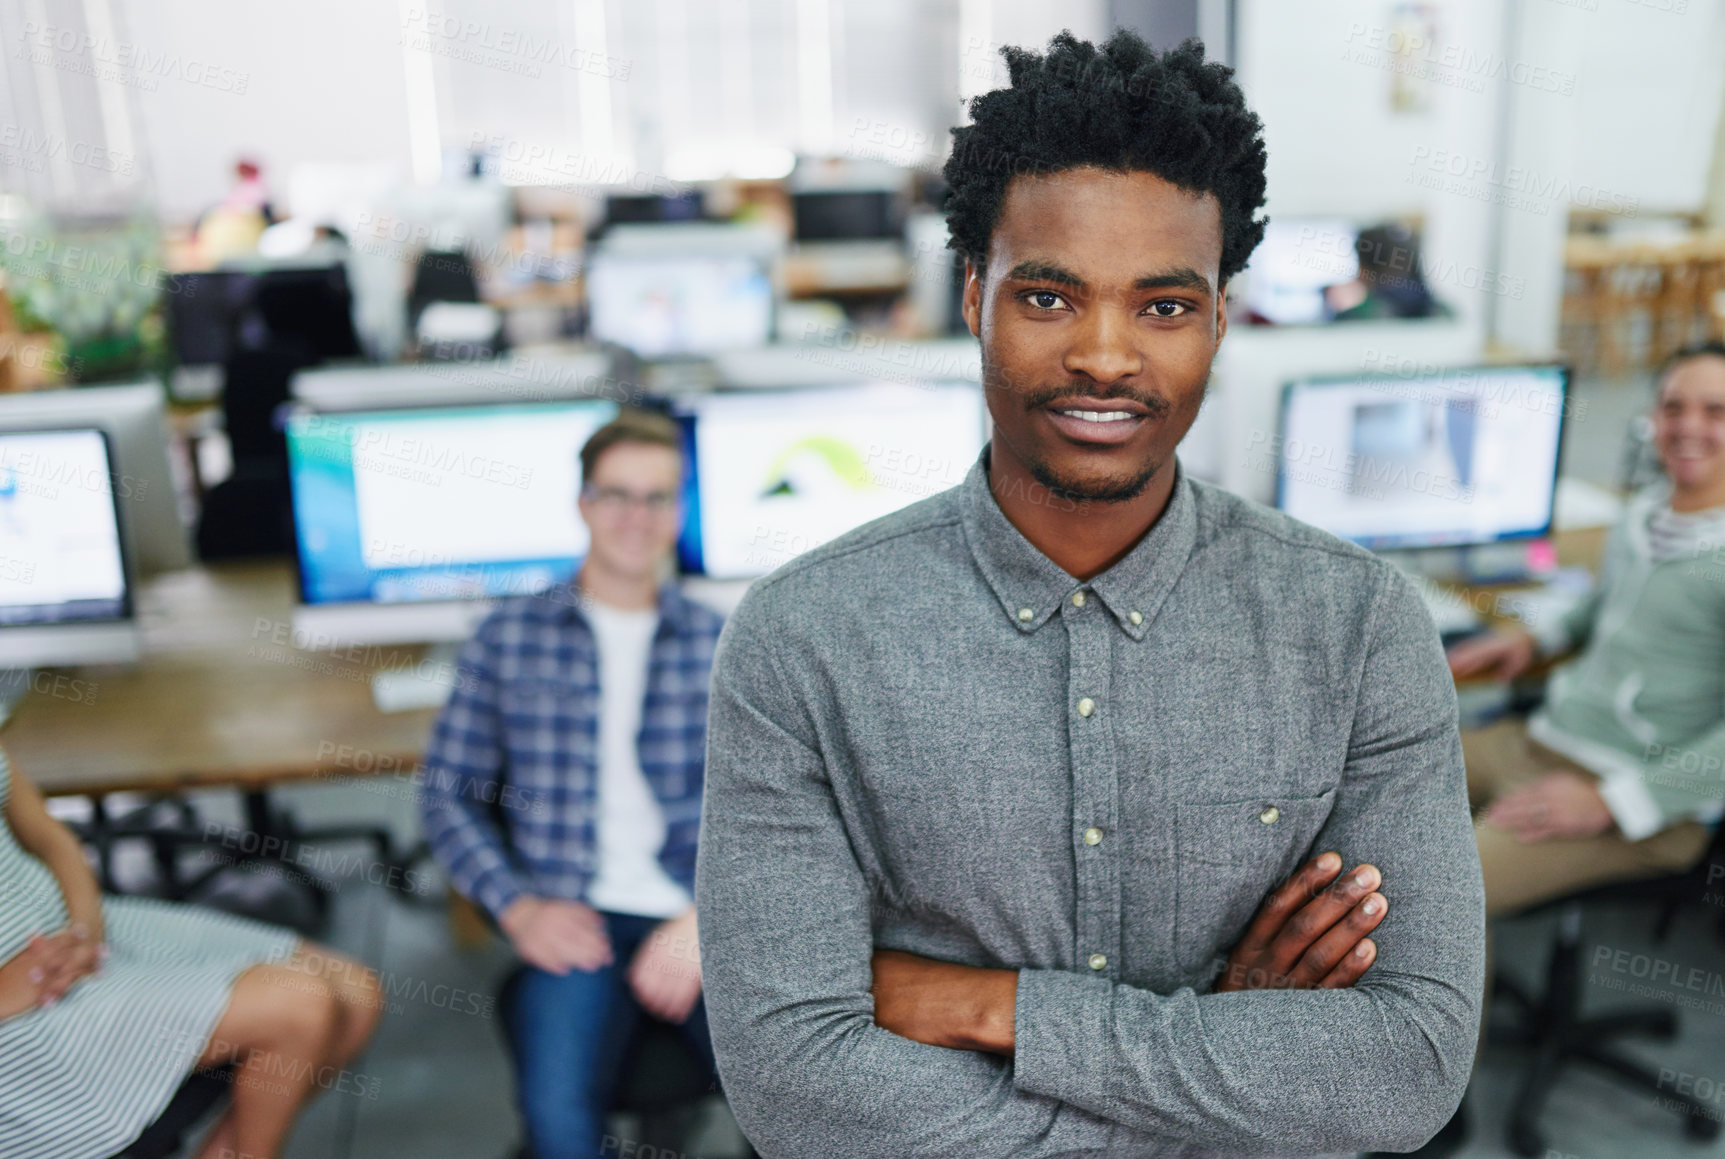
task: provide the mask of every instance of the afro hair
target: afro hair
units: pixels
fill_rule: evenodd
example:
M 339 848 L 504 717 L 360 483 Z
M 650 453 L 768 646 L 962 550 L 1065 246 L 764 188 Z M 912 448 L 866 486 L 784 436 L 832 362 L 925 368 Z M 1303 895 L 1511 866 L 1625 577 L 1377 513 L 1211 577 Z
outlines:
M 972 124 L 953 129 L 953 150 L 942 171 L 950 191 L 946 209 L 951 248 L 982 269 L 1009 182 L 1014 176 L 1047 174 L 1082 167 L 1149 172 L 1187 191 L 1214 195 L 1219 202 L 1222 233 L 1221 282 L 1239 272 L 1262 237 L 1266 219 L 1252 216 L 1264 203 L 1266 154 L 1259 118 L 1248 108 L 1228 66 L 1205 61 L 1202 43 L 1194 39 L 1160 54 L 1133 32 L 1119 28 L 1099 47 L 1063 31 L 1053 38 L 1045 55 L 1015 46 L 1003 47 L 1011 85 L 976 96 L 969 103 Z

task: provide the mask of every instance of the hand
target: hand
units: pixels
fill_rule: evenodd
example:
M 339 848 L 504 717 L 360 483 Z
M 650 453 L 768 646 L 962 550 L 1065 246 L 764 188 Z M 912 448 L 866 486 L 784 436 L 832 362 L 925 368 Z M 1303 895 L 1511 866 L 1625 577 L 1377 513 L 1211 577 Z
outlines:
M 664 1021 L 680 1024 L 686 1020 L 701 995 L 701 978 L 695 910 L 691 907 L 684 914 L 661 923 L 640 945 L 629 967 L 628 978 L 631 990 L 643 1008 Z
M 1309 862 L 1266 899 L 1239 944 L 1233 950 L 1213 990 L 1218 993 L 1254 989 L 1347 988 L 1353 986 L 1375 960 L 1376 945 L 1367 935 L 1387 915 L 1387 900 L 1375 891 L 1382 880 L 1375 866 L 1361 865 L 1344 877 L 1338 877 L 1343 861 L 1335 852 L 1326 852 Z
M 104 955 L 104 946 L 90 935 L 88 928 L 81 924 L 75 924 L 67 929 L 45 938 L 37 938 L 32 941 L 40 944 L 42 959 L 40 967 L 44 975 L 41 982 L 41 998 L 43 1006 L 51 1006 L 61 998 L 80 980 L 97 972 Z
M 1600 835 L 1613 827 L 1614 819 L 1595 779 L 1568 770 L 1558 769 L 1547 773 L 1538 780 L 1504 794 L 1487 807 L 1482 818 L 1485 823 L 1510 831 L 1524 844 L 1555 838 L 1577 839 Z
M 894 950 L 878 950 L 871 956 L 875 1024 L 903 1037 L 929 1045 L 991 1052 L 1010 1056 L 1014 1053 L 1017 970 L 965 966 Z
M 581 902 L 521 896 L 499 915 L 499 923 L 521 957 L 530 964 L 549 973 L 564 975 L 573 969 L 593 971 L 613 963 L 612 952 L 603 920 L 595 910 Z
M 51 1007 L 81 978 L 98 971 L 102 955 L 101 947 L 85 933 L 68 930 L 52 936 L 32 935 L 22 950 L 0 967 L 0 1020 L 35 1009 Z
M 1463 678 L 1489 673 L 1502 680 L 1513 680 L 1531 666 L 1536 656 L 1536 643 L 1532 635 L 1524 631 L 1496 631 L 1466 639 L 1449 648 L 1446 653 L 1453 678 Z

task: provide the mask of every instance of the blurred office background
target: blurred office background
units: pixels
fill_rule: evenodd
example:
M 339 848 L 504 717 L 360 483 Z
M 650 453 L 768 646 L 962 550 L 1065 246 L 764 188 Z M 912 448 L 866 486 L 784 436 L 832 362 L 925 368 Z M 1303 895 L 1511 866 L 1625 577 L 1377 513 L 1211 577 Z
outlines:
M 212 0 L 19 0 L 0 19 L 0 744 L 90 842 L 110 888 L 181 897 L 292 922 L 379 966 L 397 996 L 363 1068 L 375 1087 L 323 1097 L 296 1136 L 292 1156 L 504 1156 L 516 1138 L 509 1069 L 490 1000 L 511 956 L 423 857 L 415 806 L 417 752 L 453 676 L 452 654 L 493 598 L 566 580 L 585 543 L 573 506 L 576 447 L 620 405 L 657 405 L 680 419 L 693 457 L 678 566 L 697 597 L 729 608 L 751 580 L 827 537 L 958 482 L 987 437 L 976 347 L 957 315 L 958 269 L 946 245 L 940 169 L 968 97 L 1006 83 L 999 47 L 1131 27 L 1162 48 L 1194 36 L 1234 68 L 1268 140 L 1270 231 L 1230 294 L 1231 325 L 1182 459 L 1192 473 L 1389 553 L 1422 578 L 1439 628 L 1453 637 L 1506 617 L 1536 627 L 1590 585 L 1604 527 L 1655 470 L 1646 445 L 1651 371 L 1671 350 L 1725 332 L 1725 5 L 1713 0 L 1079 0 L 312 0 L 268 10 Z M 1689 1128 L 1657 1098 L 1572 1067 L 1551 1096 L 1537 1153 L 1587 1157 L 1717 1153 L 1717 1119 Z M 1660 942 L 1644 909 L 1596 904 L 1571 945 L 1701 966 L 1720 961 L 1718 893 L 1673 906 Z M 741 1153 L 725 1112 L 646 1063 L 618 1137 L 703 1156 Z M 1630 1043 L 1647 1067 L 1725 1082 L 1725 1005 L 1685 1010 L 1670 993 L 1671 1036 Z M 1473 1090 L 1483 1120 L 1466 1154 L 1501 1155 L 1528 1052 L 1505 1042 L 1488 1048 Z M 1571 909 L 1505 923 L 1499 955 L 1537 991 Z M 1448 478 L 1468 496 L 1347 476 L 1361 456 Z M 1484 682 L 1461 688 L 1464 711 L 1477 722 L 1538 693 Z M 1604 984 L 1583 988 L 1588 1011 L 1629 1002 Z

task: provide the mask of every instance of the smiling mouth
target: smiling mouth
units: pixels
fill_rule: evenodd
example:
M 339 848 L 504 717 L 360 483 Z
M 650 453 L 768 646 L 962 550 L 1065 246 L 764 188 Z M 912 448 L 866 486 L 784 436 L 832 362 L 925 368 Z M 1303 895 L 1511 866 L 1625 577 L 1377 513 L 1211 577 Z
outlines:
M 1132 412 L 1120 410 L 1106 411 L 1097 411 L 1073 409 L 1055 408 L 1056 413 L 1094 423 L 1106 423 L 1126 421 L 1144 416 Z

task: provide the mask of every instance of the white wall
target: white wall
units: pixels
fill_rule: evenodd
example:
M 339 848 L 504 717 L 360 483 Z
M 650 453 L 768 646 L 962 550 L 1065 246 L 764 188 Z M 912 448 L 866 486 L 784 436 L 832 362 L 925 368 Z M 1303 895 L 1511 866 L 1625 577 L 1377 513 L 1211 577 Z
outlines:
M 1579 130 L 1574 163 L 1575 181 L 1638 201 L 1638 212 L 1692 211 L 1703 205 L 1725 90 L 1725 5 L 1715 0 L 1598 0 L 1597 8 L 1587 12 L 1573 115 Z
M 292 4 L 264 7 L 227 0 L 116 0 L 124 38 L 157 53 L 177 54 L 218 69 L 218 86 L 192 83 L 179 74 L 143 75 L 133 91 L 162 213 L 167 220 L 189 220 L 227 193 L 233 161 L 244 154 L 260 158 L 277 197 L 285 197 L 289 170 L 301 162 L 378 162 L 409 172 L 406 101 L 398 11 L 392 0 L 296 0 Z

